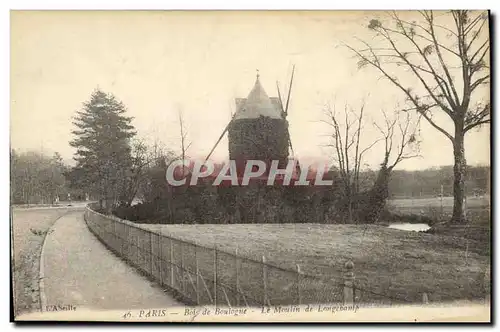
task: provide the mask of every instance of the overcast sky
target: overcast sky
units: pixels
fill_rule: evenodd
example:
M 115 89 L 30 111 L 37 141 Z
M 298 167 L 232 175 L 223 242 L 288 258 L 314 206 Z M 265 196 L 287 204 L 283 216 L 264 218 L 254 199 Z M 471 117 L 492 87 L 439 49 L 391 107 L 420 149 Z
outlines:
M 247 96 L 253 86 L 257 68 L 263 86 L 269 96 L 276 96 L 276 80 L 280 81 L 284 89 L 294 63 L 296 68 L 289 118 L 291 138 L 297 158 L 325 158 L 330 151 L 324 146 L 329 129 L 322 122 L 324 105 L 328 103 L 342 108 L 345 102 L 357 107 L 365 100 L 368 121 L 380 121 L 381 110 L 392 111 L 404 102 L 403 94 L 386 81 L 381 79 L 373 69 L 358 69 L 356 60 L 341 43 L 355 44 L 355 36 L 371 41 L 372 36 L 366 26 L 375 13 L 362 12 L 105 12 L 14 12 L 11 17 L 11 144 L 13 148 L 43 150 L 49 153 L 57 151 L 67 160 L 71 160 L 74 151 L 69 145 L 72 127 L 71 118 L 96 87 L 113 94 L 126 105 L 139 136 L 152 141 L 156 139 L 177 150 L 179 145 L 177 111 L 182 109 L 192 145 L 190 152 L 191 156 L 206 156 L 235 111 L 234 98 Z M 451 143 L 440 133 L 424 122 L 421 128 L 421 158 L 404 161 L 399 168 L 417 169 L 453 164 Z M 489 164 L 489 125 L 482 130 L 469 133 L 466 139 L 466 157 L 469 164 Z M 213 160 L 225 160 L 228 155 L 226 137 L 214 151 Z M 380 146 L 366 156 L 366 163 L 374 167 L 381 161 Z M 377 131 L 367 128 L 363 138 L 365 144 L 376 140 Z M 445 118 L 436 116 L 436 121 L 446 122 Z M 488 98 L 486 88 L 481 98 Z

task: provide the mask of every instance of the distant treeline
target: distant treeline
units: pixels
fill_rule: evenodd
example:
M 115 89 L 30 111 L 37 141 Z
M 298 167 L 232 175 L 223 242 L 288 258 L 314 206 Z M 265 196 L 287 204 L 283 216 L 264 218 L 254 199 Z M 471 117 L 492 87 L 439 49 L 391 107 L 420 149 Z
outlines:
M 52 156 L 48 156 L 40 152 L 30 151 L 21 153 L 13 149 L 10 155 L 10 182 L 11 204 L 53 204 L 59 199 L 62 201 L 68 199 L 68 192 L 71 200 L 79 200 L 84 199 L 85 195 L 82 190 L 69 189 L 69 184 L 66 178 L 66 172 L 70 169 L 69 166 L 65 165 L 61 157 L 57 152 Z
M 54 202 L 56 195 L 62 200 L 66 199 L 69 192 L 72 199 L 84 199 L 83 191 L 69 188 L 68 180 L 65 175 L 70 167 L 64 164 L 59 154 L 48 156 L 38 152 L 31 151 L 23 153 L 11 150 L 11 194 L 13 204 L 26 204 L 43 203 L 50 204 Z M 400 198 L 435 197 L 441 194 L 441 185 L 443 185 L 443 196 L 453 196 L 453 166 L 444 166 L 442 167 L 415 171 L 401 170 L 394 170 L 389 181 L 389 194 L 391 198 Z M 468 166 L 466 188 L 467 195 L 479 195 L 490 194 L 490 166 Z M 376 171 L 366 171 L 361 174 L 365 186 L 371 185 L 376 177 Z
M 443 186 L 443 196 L 453 196 L 453 166 L 444 166 L 439 168 L 434 168 L 416 171 L 398 170 L 394 170 L 389 181 L 389 192 L 391 198 L 420 197 L 435 197 L 441 194 L 441 186 Z M 489 194 L 490 190 L 490 166 L 469 166 L 467 169 L 465 185 L 465 190 L 467 195 L 480 195 Z

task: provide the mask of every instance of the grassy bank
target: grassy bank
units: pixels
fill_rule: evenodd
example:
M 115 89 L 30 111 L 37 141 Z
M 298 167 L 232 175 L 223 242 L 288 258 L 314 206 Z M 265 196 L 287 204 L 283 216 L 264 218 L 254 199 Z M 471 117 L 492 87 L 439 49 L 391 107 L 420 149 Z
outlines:
M 12 261 L 13 275 L 14 311 L 16 316 L 20 314 L 39 310 L 39 269 L 41 248 L 47 231 L 54 223 L 57 219 L 66 213 L 68 209 L 39 209 L 35 210 L 27 209 L 21 210 L 13 210 L 12 215 L 11 227 L 12 237 Z
M 463 224 L 453 224 L 449 223 L 452 215 L 453 207 L 453 197 L 443 197 L 443 199 L 439 198 L 407 199 L 398 199 L 387 202 L 389 211 L 398 216 L 404 222 L 424 222 L 432 226 L 428 233 L 444 236 L 462 238 L 467 244 L 470 250 L 486 255 L 490 253 L 491 218 L 490 203 L 489 197 L 471 197 L 467 198 L 467 204 L 466 213 L 467 223 Z

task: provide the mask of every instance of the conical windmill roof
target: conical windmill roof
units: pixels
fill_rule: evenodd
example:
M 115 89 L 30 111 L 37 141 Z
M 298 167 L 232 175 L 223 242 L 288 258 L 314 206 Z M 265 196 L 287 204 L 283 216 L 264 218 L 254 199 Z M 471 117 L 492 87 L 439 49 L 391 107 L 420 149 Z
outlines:
M 276 108 L 260 83 L 259 77 L 258 75 L 254 86 L 246 99 L 241 102 L 238 108 L 234 120 L 243 119 L 247 119 L 258 118 L 262 116 L 278 119 L 282 119 L 280 110 Z

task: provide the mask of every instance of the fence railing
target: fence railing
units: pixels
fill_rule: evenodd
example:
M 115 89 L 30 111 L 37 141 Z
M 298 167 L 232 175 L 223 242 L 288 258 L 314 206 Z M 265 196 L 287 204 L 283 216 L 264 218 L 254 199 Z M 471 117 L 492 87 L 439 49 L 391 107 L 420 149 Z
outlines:
M 348 260 L 343 267 L 343 272 L 335 276 L 321 277 L 305 274 L 297 264 L 294 271 L 269 264 L 264 255 L 260 260 L 241 256 L 237 251 L 233 253 L 174 238 L 158 232 L 143 228 L 131 222 L 112 216 L 100 214 L 87 206 L 84 217 L 88 227 L 95 236 L 108 247 L 131 264 L 155 280 L 161 286 L 175 290 L 185 302 L 198 305 L 245 306 L 279 305 L 329 303 L 348 305 L 374 303 L 381 305 L 390 305 L 394 303 L 404 303 L 408 301 L 365 290 L 355 285 L 354 263 Z

